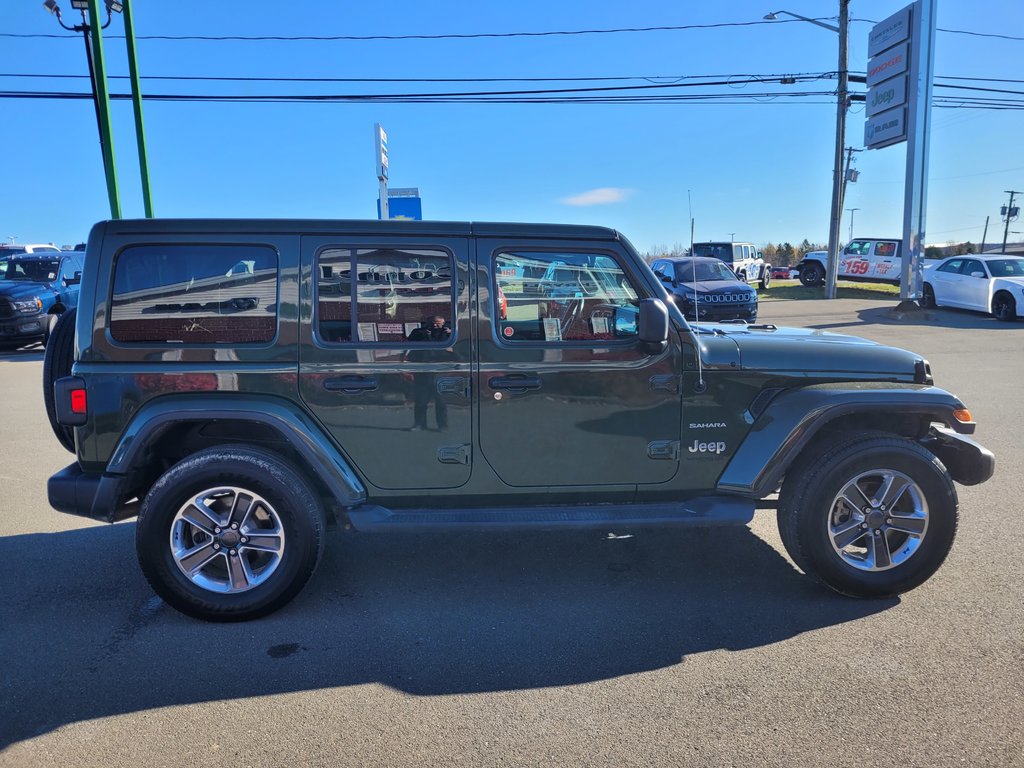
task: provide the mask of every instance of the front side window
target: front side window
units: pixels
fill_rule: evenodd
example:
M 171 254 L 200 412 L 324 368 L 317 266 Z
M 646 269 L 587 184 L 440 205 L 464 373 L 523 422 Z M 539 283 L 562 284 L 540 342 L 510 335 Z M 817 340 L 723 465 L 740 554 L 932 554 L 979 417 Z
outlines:
M 276 250 L 266 246 L 232 245 L 173 245 L 128 246 L 116 261 L 109 331 L 115 341 L 130 343 L 173 343 L 226 344 L 267 343 L 275 337 L 278 311 L 278 262 Z
M 871 245 L 870 241 L 856 241 L 849 244 L 845 250 L 846 254 L 861 256 L 869 256 Z
M 938 271 L 946 273 L 959 273 L 964 262 L 964 259 L 953 259 L 938 267 Z
M 962 269 L 962 273 L 969 276 L 980 272 L 982 276 L 986 275 L 985 269 L 981 262 L 977 260 L 967 260 Z
M 317 333 L 321 340 L 330 343 L 383 343 L 404 345 L 410 343 L 449 343 L 453 335 L 454 299 L 451 255 L 444 251 L 424 249 L 330 247 L 320 251 L 317 260 Z
M 502 340 L 508 342 L 579 342 L 636 338 L 637 333 L 638 295 L 623 271 L 610 256 L 602 254 L 576 253 L 500 252 L 493 257 L 493 271 L 501 311 L 496 314 L 496 330 Z

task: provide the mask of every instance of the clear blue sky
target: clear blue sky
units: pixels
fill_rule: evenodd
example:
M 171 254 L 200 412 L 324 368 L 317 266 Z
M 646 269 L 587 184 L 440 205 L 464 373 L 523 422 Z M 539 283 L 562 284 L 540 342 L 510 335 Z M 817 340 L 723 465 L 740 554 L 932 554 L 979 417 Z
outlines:
M 380 121 L 388 131 L 392 186 L 419 186 L 426 219 L 591 223 L 618 227 L 641 249 L 689 241 L 687 190 L 692 190 L 697 239 L 776 241 L 827 240 L 835 109 L 830 97 L 735 104 L 246 104 L 147 102 L 145 114 L 156 215 L 375 218 L 373 124 Z M 835 70 L 837 35 L 809 24 L 799 22 L 716 29 L 501 39 L 303 42 L 138 41 L 142 76 L 199 75 L 270 77 L 603 77 L 799 73 Z M 547 31 L 758 21 L 778 0 L 738 0 L 728 3 L 599 2 L 433 3 L 287 3 L 262 0 L 180 3 L 135 0 L 136 35 L 369 35 Z M 0 99 L 4 183 L 0 185 L 0 238 L 15 234 L 21 242 L 78 243 L 93 222 L 110 215 L 91 102 Z M 988 242 L 1002 235 L 998 212 L 1006 189 L 1024 189 L 1024 111 L 934 110 L 927 241 L 980 240 L 986 215 L 992 215 Z M 902 145 L 857 156 L 861 181 L 848 189 L 846 208 L 856 207 L 856 233 L 893 236 L 900 232 L 904 153 Z M 939 33 L 935 75 L 1024 79 L 1024 41 Z M 148 93 L 363 93 L 551 88 L 556 84 L 188 83 L 150 80 L 142 88 Z M 82 39 L 0 38 L 2 74 L 86 74 Z M 1024 4 L 1019 0 L 939 1 L 938 27 L 1024 36 Z M 125 217 L 143 215 L 130 101 L 113 104 L 116 155 Z M 5 0 L 0 7 L 0 33 L 64 33 L 37 0 Z M 0 91 L 88 91 L 88 81 L 2 77 Z M 906 4 L 901 1 L 852 0 L 852 17 L 880 20 Z M 851 24 L 851 70 L 865 70 L 868 23 Z M 806 16 L 835 16 L 838 2 L 788 0 L 787 9 Z M 127 75 L 123 39 L 105 40 L 109 74 Z M 863 105 L 853 105 L 846 143 L 863 143 Z M 766 86 L 739 81 L 707 91 L 760 92 Z M 787 87 L 827 92 L 834 79 Z M 1024 92 L 1024 83 L 975 83 Z M 67 23 L 77 18 L 68 0 L 61 0 Z M 123 23 L 116 16 L 106 34 L 119 34 Z M 111 90 L 126 93 L 127 81 L 117 80 Z

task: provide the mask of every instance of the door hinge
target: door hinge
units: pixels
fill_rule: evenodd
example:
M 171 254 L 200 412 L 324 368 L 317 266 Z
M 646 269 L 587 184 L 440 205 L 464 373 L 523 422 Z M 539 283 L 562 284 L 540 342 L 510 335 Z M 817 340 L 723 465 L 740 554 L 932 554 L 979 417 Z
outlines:
M 680 453 L 680 441 L 652 441 L 647 448 L 647 454 L 649 458 L 659 460 L 678 460 Z
M 656 375 L 649 378 L 649 387 L 651 391 L 666 391 L 674 394 L 678 394 L 680 390 L 680 377 L 676 375 Z
M 438 377 L 436 381 L 436 389 L 439 394 L 451 394 L 458 395 L 465 398 L 469 398 L 470 381 L 468 377 Z
M 469 444 L 452 446 L 443 446 L 438 449 L 437 456 L 439 463 L 468 465 L 470 463 L 471 447 Z

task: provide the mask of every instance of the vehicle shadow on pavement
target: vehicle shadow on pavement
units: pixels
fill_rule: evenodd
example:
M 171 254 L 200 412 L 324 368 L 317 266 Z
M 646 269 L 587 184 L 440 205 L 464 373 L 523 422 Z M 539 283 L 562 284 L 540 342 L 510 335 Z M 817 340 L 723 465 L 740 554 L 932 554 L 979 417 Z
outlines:
M 14 350 L 6 350 L 0 351 L 0 362 L 41 362 L 44 357 L 44 348 L 40 345 L 32 345 L 32 346 L 21 348 Z
M 866 308 L 857 311 L 858 320 L 849 322 L 808 324 L 804 327 L 822 330 L 829 330 L 837 328 L 854 328 L 867 325 L 929 326 L 968 330 L 1005 330 L 1024 329 L 1024 322 L 1001 322 L 990 316 L 977 312 L 943 307 L 895 316 L 890 306 Z
M 7 586 L 0 608 L 0 647 L 4 670 L 0 692 L 0 748 L 74 722 L 191 703 L 377 683 L 415 695 L 429 696 L 573 685 L 677 665 L 701 651 L 754 649 L 820 628 L 860 619 L 897 605 L 899 600 L 857 601 L 836 596 L 799 574 L 784 557 L 746 528 L 637 532 L 634 537 L 609 539 L 604 532 L 489 534 L 364 535 L 330 531 L 326 556 L 312 582 L 291 605 L 261 620 L 237 624 L 205 624 L 177 613 L 154 596 L 134 561 L 134 523 L 0 538 L 0 582 Z

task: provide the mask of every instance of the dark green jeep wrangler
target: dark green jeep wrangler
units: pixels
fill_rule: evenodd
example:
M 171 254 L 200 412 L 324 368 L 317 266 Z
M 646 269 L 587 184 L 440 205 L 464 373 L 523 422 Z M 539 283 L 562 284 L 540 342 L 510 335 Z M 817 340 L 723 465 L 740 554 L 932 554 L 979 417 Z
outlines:
M 782 540 L 799 568 L 844 595 L 891 596 L 919 585 L 940 567 L 953 542 L 959 511 L 954 481 L 973 485 L 991 477 L 995 459 L 967 436 L 976 426 L 963 402 L 933 385 L 927 361 L 912 353 L 841 335 L 762 325 L 688 324 L 663 286 L 619 232 L 597 227 L 511 224 L 352 221 L 154 220 L 100 222 L 90 233 L 79 310 L 65 314 L 46 352 L 44 394 L 56 435 L 78 460 L 49 480 L 49 502 L 60 511 L 113 522 L 137 515 L 137 551 L 144 574 L 161 597 L 184 613 L 210 620 L 239 620 L 266 614 L 289 601 L 311 576 L 323 551 L 326 520 L 365 532 L 406 530 L 745 525 L 757 508 L 776 509 Z

